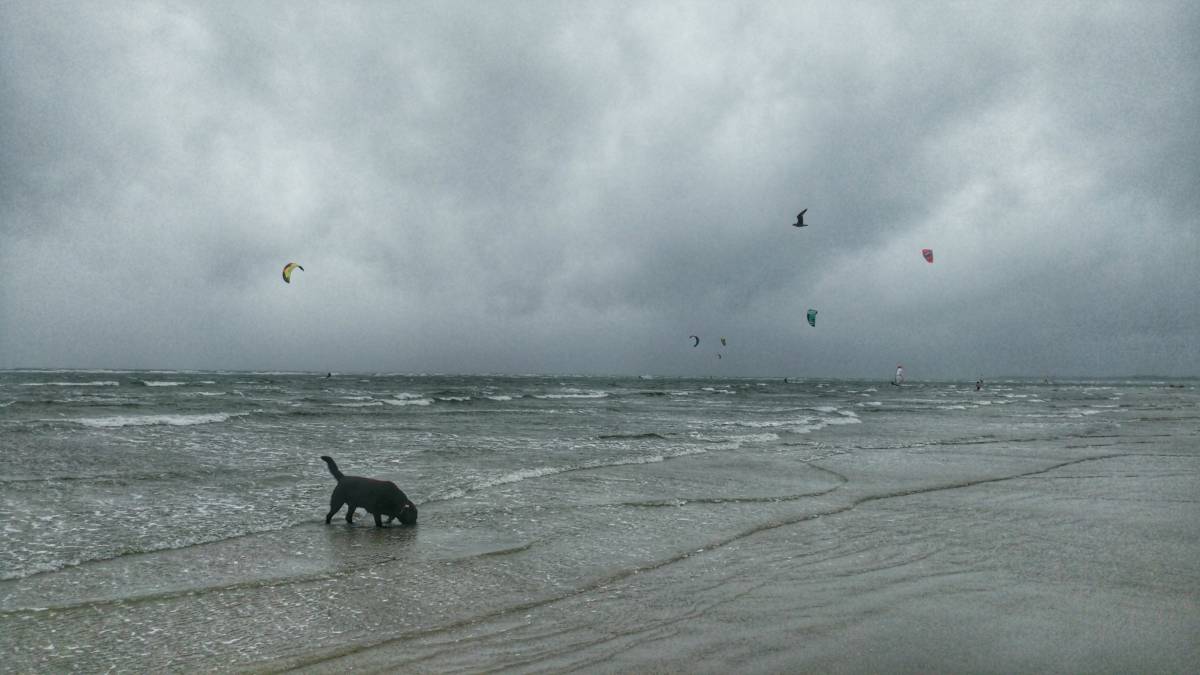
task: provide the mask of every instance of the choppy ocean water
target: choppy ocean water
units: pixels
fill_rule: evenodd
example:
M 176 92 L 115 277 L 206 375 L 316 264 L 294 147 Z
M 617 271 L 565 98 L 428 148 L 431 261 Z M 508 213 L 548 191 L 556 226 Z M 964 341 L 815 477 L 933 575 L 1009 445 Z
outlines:
M 389 670 L 491 670 L 789 669 L 804 664 L 826 670 L 896 666 L 813 646 L 811 653 L 772 649 L 754 609 L 796 621 L 796 634 L 837 636 L 836 625 L 873 625 L 887 594 L 953 579 L 949 591 L 999 593 L 996 603 L 1015 601 L 999 580 L 1060 575 L 1067 585 L 1082 583 L 1064 564 L 1126 604 L 1125 613 L 1159 616 L 1181 640 L 1199 635 L 1200 573 L 1188 556 L 1197 551 L 1200 391 L 1195 380 L 993 381 L 977 392 L 973 383 L 810 380 L 368 375 L 213 372 L 0 371 L 0 486 L 0 644 L 7 655 L 3 671 L 339 669 L 346 661 Z M 394 480 L 422 509 L 418 526 L 377 529 L 361 510 L 356 527 L 322 522 L 334 483 L 318 456 L 333 455 L 345 473 Z M 730 623 L 710 624 L 724 607 L 749 651 L 708 655 L 691 634 L 725 635 Z

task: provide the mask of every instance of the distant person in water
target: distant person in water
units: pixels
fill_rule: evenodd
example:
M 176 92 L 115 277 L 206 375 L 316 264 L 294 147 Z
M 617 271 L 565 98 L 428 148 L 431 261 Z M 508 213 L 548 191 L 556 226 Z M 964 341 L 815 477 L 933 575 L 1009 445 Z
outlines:
M 982 379 L 978 379 L 976 383 L 976 391 L 978 391 L 982 390 L 983 386 L 983 381 Z

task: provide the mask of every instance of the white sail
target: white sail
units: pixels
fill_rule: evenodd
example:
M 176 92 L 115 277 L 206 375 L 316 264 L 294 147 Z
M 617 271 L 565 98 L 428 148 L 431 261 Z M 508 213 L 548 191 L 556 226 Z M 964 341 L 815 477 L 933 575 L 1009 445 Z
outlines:
M 904 371 L 902 365 L 898 365 L 897 368 L 893 384 L 899 385 L 903 383 L 904 379 Z

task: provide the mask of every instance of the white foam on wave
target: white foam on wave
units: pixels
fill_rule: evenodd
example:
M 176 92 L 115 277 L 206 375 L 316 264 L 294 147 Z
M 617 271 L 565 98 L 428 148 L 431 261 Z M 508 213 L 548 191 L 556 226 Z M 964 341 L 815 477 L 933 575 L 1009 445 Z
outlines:
M 77 565 L 84 561 L 79 559 L 67 560 L 57 558 L 48 561 L 32 563 L 25 563 L 21 568 L 9 571 L 0 572 L 0 581 L 9 581 L 39 574 L 58 571 L 66 567 Z M 47 611 L 47 608 L 31 607 L 30 611 Z
M 660 463 L 673 458 L 708 453 L 708 448 L 685 448 L 664 454 L 605 460 L 594 460 L 577 465 L 557 466 L 544 466 L 521 469 L 489 478 L 475 479 L 467 487 L 452 489 L 436 495 L 435 499 L 453 499 L 460 498 L 471 492 L 484 490 L 503 485 L 576 471 L 609 467 Z
M 250 413 L 210 413 L 199 414 L 119 416 L 88 418 L 77 418 L 68 420 L 91 428 L 116 428 L 132 426 L 150 426 L 154 425 L 187 426 L 225 422 L 231 418 L 245 416 Z
M 852 417 L 828 417 L 811 420 L 807 423 L 792 427 L 787 430 L 793 433 L 805 434 L 821 430 L 830 426 L 837 426 L 859 424 L 863 422 L 856 416 Z
M 513 400 L 513 396 L 507 395 L 489 395 L 485 397 L 494 401 L 509 401 Z
M 780 421 L 739 421 L 735 422 L 726 422 L 720 423 L 720 426 L 740 427 L 749 428 L 776 428 L 785 426 L 794 422 Z
M 156 387 L 167 387 L 186 386 L 189 382 L 179 381 L 159 381 L 143 380 L 142 382 L 145 386 Z
M 341 403 L 335 403 L 331 405 L 339 407 L 355 408 L 370 407 L 375 407 L 384 405 L 384 401 L 367 401 L 363 402 Z
M 120 386 L 119 381 L 109 381 L 72 382 L 37 382 L 21 383 L 21 386 L 48 386 L 71 387 L 75 387 L 114 386 Z
M 848 410 L 841 410 L 834 406 L 821 406 L 808 409 L 824 413 L 820 416 L 805 416 L 791 419 L 775 420 L 749 420 L 719 423 L 717 426 L 758 429 L 780 429 L 786 432 L 802 434 L 810 433 L 831 426 L 861 424 L 861 420 L 855 412 Z M 779 437 L 772 434 L 763 434 L 764 438 L 755 438 L 744 436 L 718 440 L 730 440 L 736 442 L 749 438 L 751 440 L 775 440 Z
M 472 481 L 470 485 L 462 488 L 452 489 L 435 496 L 436 499 L 453 499 L 460 498 L 471 492 L 482 490 L 498 486 L 535 478 L 562 473 L 573 469 L 573 467 L 537 467 L 535 468 L 523 469 L 492 478 L 479 479 Z
M 739 445 L 743 443 L 767 443 L 779 440 L 779 434 L 771 434 L 746 434 L 738 436 L 732 436 L 726 439 Z
M 558 474 L 572 469 L 569 467 L 552 467 L 546 466 L 519 470 L 505 474 L 495 478 L 482 481 L 476 485 L 481 488 L 485 488 L 518 482 L 529 479 Z
M 552 400 L 561 399 L 597 399 L 606 398 L 609 396 L 608 392 L 600 391 L 590 391 L 588 392 L 573 392 L 557 394 L 543 394 L 535 395 L 535 398 Z
M 730 443 L 739 448 L 744 443 L 764 443 L 779 440 L 780 436 L 772 432 L 764 432 L 762 433 L 746 434 L 726 436 L 711 436 L 699 433 L 693 434 L 693 438 L 703 441 L 721 443 Z
M 382 400 L 382 403 L 395 406 L 406 406 L 410 405 L 427 406 L 433 403 L 433 399 L 423 398 L 416 398 L 414 399 L 386 399 Z

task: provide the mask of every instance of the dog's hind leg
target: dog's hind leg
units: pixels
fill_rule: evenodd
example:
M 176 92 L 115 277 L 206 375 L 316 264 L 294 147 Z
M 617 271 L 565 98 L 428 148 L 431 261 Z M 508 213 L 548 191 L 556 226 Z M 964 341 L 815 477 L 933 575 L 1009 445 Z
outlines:
M 376 527 L 383 527 L 383 523 L 382 521 L 381 514 L 377 513 L 373 514 Z

